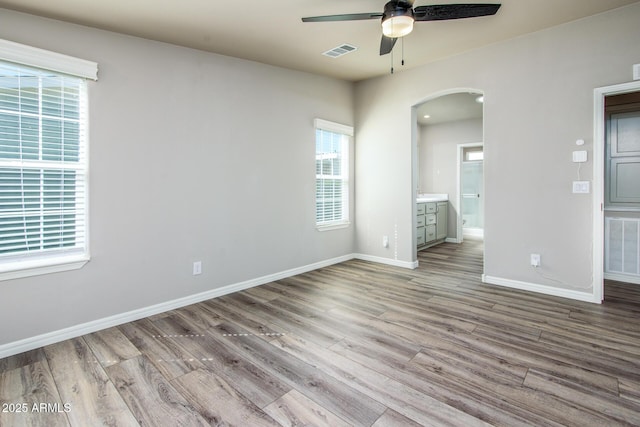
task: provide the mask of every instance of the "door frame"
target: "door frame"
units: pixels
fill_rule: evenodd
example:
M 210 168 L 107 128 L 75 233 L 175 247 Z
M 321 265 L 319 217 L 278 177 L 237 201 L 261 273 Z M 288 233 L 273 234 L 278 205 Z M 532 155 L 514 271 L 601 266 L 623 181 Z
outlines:
M 605 97 L 608 96 L 640 91 L 640 79 L 636 81 L 608 86 L 594 89 L 594 105 L 593 170 L 593 262 L 592 270 L 593 274 L 593 292 L 594 302 L 601 303 L 604 299 L 604 211 L 605 157 L 604 153 L 606 141 Z
M 464 158 L 464 149 L 472 147 L 483 147 L 484 152 L 484 142 L 479 142 L 475 143 L 457 144 L 457 158 L 456 185 L 457 195 L 456 199 L 458 204 L 457 215 L 457 220 L 456 235 L 457 243 L 462 243 L 464 239 L 463 229 L 462 206 L 463 201 L 462 192 L 462 165 Z M 484 160 L 483 162 L 483 198 L 484 196 Z M 483 212 L 484 210 L 484 201 L 483 203 Z

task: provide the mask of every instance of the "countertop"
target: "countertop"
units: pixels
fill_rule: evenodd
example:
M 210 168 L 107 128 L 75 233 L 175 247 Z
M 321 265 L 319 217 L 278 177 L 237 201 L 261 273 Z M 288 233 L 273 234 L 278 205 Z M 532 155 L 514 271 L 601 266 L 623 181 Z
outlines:
M 448 201 L 448 194 L 426 193 L 422 194 L 418 194 L 416 199 L 417 203 L 434 202 Z

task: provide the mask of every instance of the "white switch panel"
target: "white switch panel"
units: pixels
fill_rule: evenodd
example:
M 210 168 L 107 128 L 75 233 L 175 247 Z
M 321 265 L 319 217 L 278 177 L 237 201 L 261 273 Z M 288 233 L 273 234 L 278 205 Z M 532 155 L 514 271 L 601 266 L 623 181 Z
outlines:
M 573 193 L 585 194 L 590 193 L 590 182 L 588 181 L 573 181 Z
M 633 79 L 636 80 L 640 80 L 640 64 L 637 64 L 633 65 Z
M 587 160 L 587 151 L 583 150 L 579 150 L 581 151 L 573 151 L 573 162 L 578 163 L 586 162 Z

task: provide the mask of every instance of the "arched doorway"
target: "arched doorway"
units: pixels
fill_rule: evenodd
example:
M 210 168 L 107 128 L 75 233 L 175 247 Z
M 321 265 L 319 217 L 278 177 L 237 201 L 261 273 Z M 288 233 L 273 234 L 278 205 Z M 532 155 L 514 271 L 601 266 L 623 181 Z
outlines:
M 476 213 L 471 213 L 463 206 L 462 181 L 465 174 L 470 171 L 482 171 L 482 167 L 478 168 L 478 155 L 482 156 L 483 133 L 483 94 L 481 90 L 466 88 L 456 88 L 431 95 L 413 107 L 413 174 L 415 254 L 414 260 L 418 260 L 418 251 L 425 249 L 443 242 L 459 243 L 463 241 L 463 225 L 473 216 L 474 220 L 481 220 L 484 214 L 483 200 L 479 200 L 483 195 L 483 186 L 481 178 L 479 190 L 474 192 L 476 200 L 470 200 L 469 206 L 476 205 Z M 447 224 L 444 236 L 438 232 L 435 241 L 430 239 L 429 223 L 435 219 L 429 216 L 429 211 L 424 212 L 423 202 L 434 200 L 440 202 L 446 196 L 447 214 Z M 484 229 L 482 225 L 475 225 L 476 231 Z M 436 209 L 440 211 L 440 203 Z

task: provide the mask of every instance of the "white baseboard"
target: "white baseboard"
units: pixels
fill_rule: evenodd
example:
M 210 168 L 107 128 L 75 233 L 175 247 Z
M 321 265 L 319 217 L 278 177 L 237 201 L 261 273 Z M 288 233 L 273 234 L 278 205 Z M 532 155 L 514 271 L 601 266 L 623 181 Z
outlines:
M 463 236 L 478 237 L 484 237 L 484 229 L 478 228 L 463 228 Z
M 445 242 L 450 243 L 454 243 L 458 244 L 462 242 L 459 239 L 455 238 L 447 237 L 445 240 Z
M 402 261 L 394 259 L 387 258 L 357 253 L 358 254 L 354 254 L 354 258 L 362 260 L 399 267 L 410 269 L 414 269 L 418 267 L 418 261 Z
M 356 257 L 353 253 L 347 255 L 326 260 L 241 282 L 229 285 L 192 295 L 100 319 L 9 343 L 0 345 L 0 358 L 6 357 L 65 340 L 74 338 L 108 328 L 193 304 L 282 279 L 331 265 L 350 260 Z
M 612 273 L 604 273 L 604 279 L 623 282 L 636 284 L 640 284 L 640 277 L 638 276 L 634 276 L 622 274 Z
M 520 281 L 490 276 L 482 274 L 482 282 L 495 285 L 522 290 L 571 299 L 581 301 L 600 304 L 602 302 L 597 299 L 593 293 L 584 292 L 559 288 L 539 284 Z

